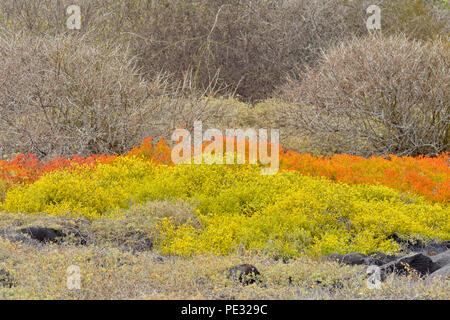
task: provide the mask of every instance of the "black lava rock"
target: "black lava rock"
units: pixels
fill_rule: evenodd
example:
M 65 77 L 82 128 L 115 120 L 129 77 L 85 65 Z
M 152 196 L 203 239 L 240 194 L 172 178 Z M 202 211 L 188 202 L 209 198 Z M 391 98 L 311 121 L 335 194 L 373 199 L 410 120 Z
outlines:
M 438 265 L 442 268 L 450 264 L 450 250 L 448 250 L 446 251 L 434 256 L 431 256 L 432 261 Z
M 374 257 L 369 256 L 359 253 L 350 253 L 345 255 L 334 253 L 330 254 L 326 258 L 330 260 L 349 265 L 376 265 L 381 266 L 384 262 Z
M 430 276 L 426 279 L 429 280 L 441 279 L 444 280 L 450 280 L 450 264 L 449 264 L 438 270 L 429 275 Z
M 60 242 L 61 238 L 65 237 L 67 235 L 66 234 L 59 230 L 51 228 L 41 227 L 28 227 L 26 228 L 20 229 L 19 231 L 25 234 L 28 234 L 31 238 L 39 241 L 45 243 L 55 243 Z
M 371 253 L 367 255 L 371 257 L 376 261 L 374 264 L 378 266 L 381 266 L 390 262 L 395 261 L 401 257 L 393 255 L 388 255 L 381 253 Z
M 389 239 L 393 239 L 396 242 L 402 247 L 405 252 L 414 253 L 422 253 L 425 255 L 431 256 L 439 254 L 446 251 L 450 249 L 450 240 L 442 241 L 443 242 L 433 241 L 425 242 L 418 240 L 419 241 L 406 240 L 401 238 L 395 234 L 388 236 Z
M 260 273 L 255 266 L 248 264 L 244 264 L 236 266 L 235 266 L 229 269 L 229 278 L 236 280 L 240 282 L 245 285 L 251 284 L 256 282 L 260 282 Z
M 14 286 L 14 279 L 10 273 L 3 269 L 0 269 L 0 287 L 5 287 L 10 288 Z
M 439 264 L 434 263 L 431 258 L 421 253 L 417 253 L 406 256 L 382 266 L 381 268 L 384 272 L 389 273 L 393 272 L 400 275 L 407 275 L 412 272 L 416 272 L 420 276 L 425 276 L 434 272 L 440 268 Z
M 23 234 L 20 232 L 13 230 L 0 230 L 0 238 L 5 239 L 12 242 L 20 242 L 24 244 L 35 246 L 39 246 L 40 242 L 34 239 L 32 239 L 28 236 Z

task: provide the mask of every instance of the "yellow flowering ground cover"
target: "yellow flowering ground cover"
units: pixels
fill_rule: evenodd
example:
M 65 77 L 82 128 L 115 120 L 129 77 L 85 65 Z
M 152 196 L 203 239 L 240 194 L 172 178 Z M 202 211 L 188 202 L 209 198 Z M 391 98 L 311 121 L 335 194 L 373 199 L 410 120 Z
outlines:
M 403 238 L 427 240 L 433 239 L 450 240 L 450 207 L 441 203 L 433 203 L 420 196 L 403 193 L 385 186 L 375 185 L 349 185 L 322 178 L 304 176 L 294 171 L 280 171 L 277 175 L 261 176 L 259 167 L 247 165 L 184 165 L 174 166 L 156 165 L 133 156 L 121 156 L 111 163 L 88 167 L 80 165 L 74 169 L 50 172 L 31 184 L 14 187 L 8 191 L 0 209 L 8 213 L 46 213 L 52 215 L 76 214 L 92 220 L 120 214 L 129 208 L 149 201 L 183 199 L 195 203 L 194 211 L 200 225 L 187 222 L 181 225 L 175 223 L 169 218 L 161 218 L 157 225 L 159 236 L 157 245 L 163 253 L 188 256 L 200 253 L 228 254 L 233 252 L 250 251 L 285 257 L 305 255 L 318 256 L 334 252 L 395 252 L 399 246 L 389 237 L 394 234 Z

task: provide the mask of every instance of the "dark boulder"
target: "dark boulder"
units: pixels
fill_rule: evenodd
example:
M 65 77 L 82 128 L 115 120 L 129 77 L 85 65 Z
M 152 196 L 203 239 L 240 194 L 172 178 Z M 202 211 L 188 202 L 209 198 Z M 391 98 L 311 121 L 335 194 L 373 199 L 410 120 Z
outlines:
M 432 261 L 438 265 L 442 268 L 450 264 L 450 250 L 448 250 L 446 251 L 434 256 L 431 256 Z
M 343 256 L 341 262 L 345 264 L 352 265 L 364 265 L 368 263 L 368 259 L 369 261 L 371 258 L 363 254 L 359 253 L 350 253 Z
M 3 269 L 0 269 L 0 287 L 5 287 L 10 288 L 14 286 L 15 284 L 15 283 L 14 279 L 10 273 Z
M 329 260 L 336 261 L 338 261 L 337 262 L 349 265 L 377 265 L 381 266 L 383 263 L 382 261 L 374 257 L 369 256 L 359 253 L 350 253 L 345 255 L 334 253 L 333 253 L 325 257 Z
M 429 256 L 433 256 L 444 252 L 450 249 L 450 241 L 445 241 L 441 242 L 431 242 L 423 245 L 421 249 L 423 253 Z
M 395 261 L 401 257 L 393 255 L 388 255 L 381 253 L 371 253 L 367 255 L 373 258 L 375 262 L 374 264 L 378 266 L 381 266 L 390 262 Z
M 440 266 L 433 262 L 430 257 L 426 256 L 421 253 L 416 253 L 397 259 L 397 260 L 384 265 L 380 268 L 386 273 L 391 273 L 393 272 L 400 275 L 408 275 L 413 272 L 417 273 L 421 277 L 425 276 L 434 272 L 440 268 Z
M 66 228 L 64 231 L 52 228 L 42 227 L 37 227 L 33 226 L 16 230 L 0 230 L 0 237 L 8 240 L 12 242 L 21 242 L 28 245 L 38 246 L 42 244 L 51 243 L 60 243 L 64 240 L 69 240 L 69 236 L 74 243 L 84 245 L 86 244 L 86 237 L 81 234 L 77 229 L 73 228 Z
M 13 230 L 0 230 L 0 238 L 5 239 L 11 242 L 20 242 L 24 244 L 36 246 L 40 246 L 40 242 L 29 237 L 29 236 L 25 235 L 20 232 Z
M 62 238 L 66 236 L 66 234 L 60 230 L 44 227 L 28 227 L 18 230 L 21 232 L 28 235 L 33 239 L 37 240 L 43 243 L 55 243 L 60 242 Z
M 134 253 L 138 252 L 151 251 L 153 247 L 153 241 L 146 235 L 142 233 L 141 233 L 134 235 L 135 240 L 132 245 L 131 250 Z
M 450 240 L 440 242 L 436 241 L 431 241 L 425 242 L 418 240 L 416 241 L 403 239 L 395 234 L 388 237 L 398 243 L 402 247 L 404 252 L 410 253 L 414 252 L 415 253 L 422 253 L 425 255 L 431 256 L 439 254 L 446 251 L 450 248 Z
M 248 264 L 240 264 L 242 265 L 235 266 L 229 269 L 229 278 L 240 282 L 245 285 L 251 284 L 256 282 L 260 282 L 260 273 L 255 266 Z
M 430 276 L 426 279 L 429 280 L 434 280 L 439 278 L 440 279 L 450 280 L 450 264 L 449 264 L 441 268 L 429 275 Z

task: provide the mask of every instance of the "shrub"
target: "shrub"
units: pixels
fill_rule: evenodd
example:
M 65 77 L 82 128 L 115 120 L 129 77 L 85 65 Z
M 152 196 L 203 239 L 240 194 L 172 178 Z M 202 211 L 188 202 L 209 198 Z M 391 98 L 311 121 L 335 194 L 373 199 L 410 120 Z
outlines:
M 393 252 L 397 251 L 397 245 L 389 239 L 389 234 L 398 234 L 402 237 L 415 239 L 419 238 L 448 237 L 450 229 L 446 220 L 449 208 L 438 205 L 430 205 L 415 198 L 409 198 L 388 188 L 379 186 L 365 186 L 349 187 L 342 184 L 332 184 L 325 180 L 315 179 L 288 173 L 280 173 L 269 182 L 265 180 L 266 184 L 283 185 L 283 190 L 272 189 L 265 195 L 251 196 L 248 182 L 238 183 L 230 189 L 221 191 L 218 196 L 200 201 L 200 211 L 203 229 L 198 231 L 189 226 L 174 228 L 168 223 L 161 225 L 162 241 L 160 245 L 162 252 L 185 255 L 206 252 L 221 254 L 242 250 L 261 252 L 279 257 L 291 257 L 305 254 L 312 255 L 321 255 L 336 252 L 346 253 L 355 251 L 368 253 L 374 251 Z M 258 176 L 251 179 L 251 185 L 259 185 Z M 240 202 L 240 206 L 234 207 L 227 204 Z M 248 214 L 250 208 L 256 209 Z M 265 186 L 266 191 L 271 187 Z
M 447 178 L 450 174 L 450 170 L 448 165 L 449 157 L 448 153 L 441 154 L 436 157 L 399 157 L 392 155 L 385 157 L 372 157 L 368 159 L 363 157 L 344 155 L 334 155 L 330 157 L 316 156 L 289 151 L 280 150 L 280 170 L 294 170 L 303 175 L 325 177 L 333 181 L 343 182 L 349 184 L 381 184 L 400 191 L 424 195 L 428 200 L 446 203 L 450 201 L 450 183 Z M 99 164 L 113 163 L 118 156 L 93 156 L 86 158 L 78 156 L 67 159 L 60 157 L 51 161 L 39 161 L 34 155 L 19 155 L 9 161 L 0 160 L 0 179 L 3 184 L 3 190 L 5 194 L 8 188 L 23 184 L 28 184 L 34 182 L 47 173 L 67 169 L 71 170 L 79 168 L 79 166 L 92 168 Z M 140 159 L 150 161 L 155 164 L 174 165 L 171 160 L 171 148 L 163 139 L 155 144 L 150 137 L 143 141 L 139 147 L 134 148 L 125 155 L 129 157 L 136 157 Z
M 2 134 L 0 138 L 1 152 L 8 155 L 18 152 L 33 153 L 40 159 L 44 158 L 51 159 L 57 156 L 67 157 L 73 154 L 88 156 L 95 154 L 117 154 L 126 152 L 149 135 L 169 137 L 178 126 L 190 127 L 196 119 L 205 121 L 211 118 L 222 117 L 227 113 L 219 106 L 210 108 L 208 99 L 192 87 L 189 78 L 185 78 L 183 82 L 171 81 L 167 75 L 157 75 L 150 81 L 143 80 L 135 64 L 136 60 L 126 48 L 119 44 L 105 42 L 92 44 L 77 35 L 45 36 L 29 36 L 24 34 L 2 33 L 0 37 L 1 46 L 0 51 L 2 62 L 0 69 L 0 127 Z
M 142 243 L 143 239 L 147 238 L 153 244 L 159 240 L 158 227 L 159 222 L 163 219 L 171 222 L 174 226 L 189 225 L 195 228 L 200 228 L 199 222 L 191 204 L 184 201 L 179 200 L 175 201 L 155 201 L 137 205 L 132 205 L 130 208 L 119 213 L 114 218 L 108 217 L 104 217 L 94 220 L 85 231 L 93 243 L 100 245 L 110 244 L 118 246 L 139 247 Z
M 193 69 L 199 86 L 206 87 L 219 72 L 219 81 L 230 87 L 231 91 L 235 91 L 242 99 L 251 101 L 260 100 L 270 96 L 275 88 L 284 80 L 285 74 L 301 64 L 312 62 L 317 56 L 321 48 L 341 38 L 345 27 L 342 15 L 332 13 L 340 13 L 339 1 L 332 0 L 327 2 L 306 0 L 292 2 L 288 1 L 226 1 L 222 0 L 189 2 L 176 0 L 159 1 L 144 11 L 146 24 L 137 26 L 139 35 L 136 39 L 135 52 L 142 57 L 142 65 L 149 73 L 164 69 L 181 75 L 187 70 Z M 310 26 L 315 25 L 314 31 Z
M 430 39 L 439 34 L 449 34 L 448 11 L 440 6 L 419 0 L 326 0 L 278 0 L 274 1 L 222 0 L 205 0 L 193 1 L 171 0 L 154 1 L 140 0 L 123 2 L 112 0 L 46 0 L 38 1 L 16 0 L 0 4 L 0 25 L 15 31 L 25 30 L 29 34 L 40 36 L 44 34 L 61 35 L 70 32 L 65 25 L 66 14 L 65 9 L 68 5 L 79 4 L 82 11 L 82 28 L 79 32 L 85 37 L 97 42 L 113 39 L 115 43 L 128 44 L 139 58 L 140 65 L 150 77 L 162 71 L 174 73 L 178 80 L 182 80 L 186 72 L 193 71 L 196 86 L 205 89 L 215 80 L 228 87 L 225 91 L 238 93 L 242 99 L 254 102 L 271 96 L 273 92 L 295 68 L 315 63 L 323 50 L 354 35 L 363 36 L 367 35 L 365 24 L 367 18 L 366 7 L 376 3 L 382 8 L 382 26 L 384 34 L 390 35 L 402 32 L 415 39 Z
M 133 157 L 120 157 L 111 164 L 100 164 L 93 168 L 81 167 L 77 170 L 58 171 L 45 175 L 32 184 L 16 187 L 8 191 L 2 209 L 8 212 L 38 213 L 43 212 L 58 216 L 73 213 L 93 220 L 120 217 L 123 210 L 136 206 L 128 214 L 136 212 L 138 216 L 149 210 L 151 216 L 157 218 L 156 245 L 165 253 L 188 255 L 205 252 L 224 254 L 237 250 L 264 252 L 278 256 L 319 255 L 335 252 L 345 253 L 355 251 L 366 253 L 373 251 L 394 252 L 398 247 L 388 236 L 395 234 L 402 238 L 425 239 L 448 239 L 450 232 L 448 217 L 448 206 L 444 204 L 431 204 L 421 197 L 402 193 L 384 186 L 359 185 L 352 186 L 324 179 L 303 176 L 293 171 L 283 171 L 273 176 L 262 176 L 257 166 L 204 165 L 155 166 L 144 160 Z M 196 201 L 195 211 L 168 210 L 164 205 L 138 206 L 149 201 L 177 200 Z
M 101 45 L 91 46 L 77 36 L 39 37 L 31 37 L 24 34 L 7 34 L 0 37 L 0 54 L 2 61 L 0 68 L 0 129 L 7 134 L 0 136 L 1 144 L 11 152 L 31 152 L 42 158 L 48 156 L 78 154 L 88 155 L 101 153 L 112 154 L 124 152 L 142 140 L 143 115 L 151 110 L 145 103 L 151 91 L 159 89 L 157 83 L 150 84 L 139 79 L 133 58 L 128 57 L 122 46 Z
M 132 216 L 137 215 L 143 215 L 150 216 L 156 219 L 167 219 L 171 221 L 175 226 L 179 226 L 189 224 L 198 229 L 201 227 L 196 213 L 193 208 L 197 207 L 195 203 L 191 203 L 181 200 L 176 200 L 174 201 L 158 201 L 148 202 L 144 204 L 140 205 L 136 205 L 132 207 L 126 211 L 126 215 Z
M 284 119 L 289 126 L 310 134 L 314 144 L 334 153 L 348 153 L 366 156 L 374 154 L 378 155 L 393 154 L 399 155 L 438 154 L 449 149 L 450 134 L 449 69 L 450 50 L 448 41 L 441 39 L 427 43 L 407 40 L 403 35 L 388 38 L 375 36 L 365 39 L 357 39 L 344 43 L 324 54 L 321 65 L 308 71 L 303 81 L 293 81 L 284 89 L 284 99 L 294 102 L 293 106 L 284 109 Z
M 0 179 L 0 203 L 2 203 L 3 202 L 6 195 L 7 190 L 7 186 L 6 181 L 4 181 Z
M 141 0 L 124 3 L 111 0 L 101 1 L 87 1 L 45 0 L 37 2 L 20 0 L 0 4 L 0 22 L 5 28 L 16 31 L 23 30 L 36 35 L 49 34 L 64 34 L 68 32 L 65 26 L 65 8 L 71 4 L 80 4 L 83 20 L 82 33 L 96 41 L 112 39 L 120 43 L 129 42 L 141 59 L 141 65 L 151 74 L 161 70 L 175 72 L 180 78 L 188 70 L 194 70 L 198 84 L 208 87 L 219 71 L 221 80 L 246 99 L 257 100 L 270 96 L 274 88 L 280 84 L 291 69 L 316 60 L 320 50 L 351 35 L 365 35 L 366 8 L 374 3 L 367 0 L 347 1 L 343 0 L 313 1 L 222 1 L 190 1 L 168 0 L 152 2 Z M 421 0 L 399 0 L 387 1 L 381 0 L 376 3 L 382 7 L 384 33 L 389 34 L 404 32 L 411 38 L 425 39 L 432 38 L 437 34 L 448 32 L 448 12 L 437 6 L 426 4 Z
M 420 0 L 351 0 L 349 1 L 343 1 L 346 7 L 345 22 L 350 30 L 356 35 L 360 36 L 368 34 L 365 23 L 369 16 L 365 10 L 371 5 L 378 5 L 381 10 L 381 33 L 386 36 L 404 34 L 408 39 L 425 40 L 431 40 L 438 36 L 448 36 L 450 29 L 450 11 L 443 5 L 435 2 Z
M 264 99 L 284 80 L 285 74 L 297 66 L 314 61 L 322 48 L 337 41 L 346 35 L 341 0 L 323 0 L 277 1 L 206 0 L 194 1 L 170 0 L 154 1 L 140 0 L 124 3 L 111 0 L 102 1 L 82 0 L 72 2 L 64 0 L 46 0 L 31 4 L 26 1 L 21 0 L 0 5 L 0 10 L 3 14 L 3 23 L 0 15 L 0 24 L 11 30 L 23 30 L 37 35 L 66 33 L 64 8 L 70 4 L 79 4 L 82 10 L 82 34 L 95 41 L 114 39 L 116 43 L 129 44 L 135 55 L 139 56 L 140 65 L 150 78 L 162 71 L 175 74 L 178 80 L 182 80 L 186 73 L 193 72 L 196 87 L 206 89 L 215 81 L 228 88 L 228 93 L 235 92 L 244 99 L 252 101 Z
M 381 184 L 400 191 L 413 193 L 422 195 L 432 201 L 450 203 L 450 182 L 448 178 L 450 175 L 449 160 L 449 154 L 442 154 L 434 158 L 426 157 L 398 157 L 391 155 L 385 158 L 381 157 L 371 157 L 370 159 L 342 154 L 329 157 L 315 156 L 288 151 L 280 156 L 280 169 L 294 170 L 304 175 L 325 177 L 333 181 L 338 181 L 353 185 L 354 184 Z

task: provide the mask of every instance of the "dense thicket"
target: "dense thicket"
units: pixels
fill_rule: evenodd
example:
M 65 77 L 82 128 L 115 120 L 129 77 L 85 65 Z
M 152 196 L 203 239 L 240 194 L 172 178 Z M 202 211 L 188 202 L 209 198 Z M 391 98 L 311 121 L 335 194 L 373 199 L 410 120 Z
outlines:
M 449 42 L 445 40 L 438 40 L 425 44 L 400 37 L 377 37 L 358 39 L 340 45 L 323 56 L 319 67 L 306 71 L 303 81 L 294 81 L 285 89 L 284 98 L 294 102 L 284 110 L 284 119 L 288 126 L 296 127 L 310 136 L 316 146 L 320 145 L 332 152 L 368 155 L 379 154 L 415 155 L 422 154 L 438 154 L 449 149 L 450 133 L 450 70 L 449 65 L 450 57 Z
M 194 120 L 203 120 L 217 127 L 239 125 L 280 127 L 284 145 L 295 148 L 308 139 L 308 144 L 297 151 L 334 152 L 327 146 L 314 145 L 314 137 L 305 136 L 297 129 L 302 123 L 291 124 L 293 118 L 283 119 L 280 106 L 287 101 L 266 100 L 277 95 L 278 90 L 285 87 L 287 77 L 298 84 L 311 75 L 304 70 L 322 68 L 323 54 L 342 44 L 373 36 L 366 30 L 367 6 L 377 3 L 382 9 L 382 33 L 386 38 L 402 34 L 406 41 L 430 42 L 438 38 L 449 39 L 449 7 L 434 1 L 410 0 L 281 0 L 274 1 L 224 0 L 127 0 L 47 0 L 37 1 L 18 0 L 0 2 L 0 60 L 0 156 L 21 152 L 34 152 L 40 157 L 58 155 L 124 152 L 147 136 L 168 138 L 175 127 L 191 127 Z M 393 152 L 400 154 L 435 153 L 448 148 L 448 138 L 443 140 L 448 109 L 439 110 L 439 128 L 434 131 L 434 127 L 424 130 L 433 133 L 433 141 L 413 138 L 416 147 L 395 142 L 390 148 L 378 147 L 368 153 Z M 80 5 L 82 13 L 82 30 L 68 30 L 66 26 L 66 7 L 75 4 Z M 222 103 L 212 102 L 212 96 L 231 96 L 253 105 L 244 105 L 237 101 Z M 367 145 L 355 144 L 355 149 L 342 148 L 334 150 L 361 153 Z M 429 91 L 423 103 L 440 99 Z M 404 87 L 415 85 L 405 77 Z M 430 63 L 427 58 L 409 63 Z M 391 50 L 387 44 L 380 46 L 380 50 Z M 370 81 L 361 74 L 357 81 Z M 388 52 L 382 52 L 379 57 L 389 57 Z M 446 104 L 445 99 L 431 109 Z M 427 65 L 414 66 L 423 71 Z M 449 50 L 445 45 L 435 49 Z M 383 74 L 370 75 L 383 79 Z M 428 115 L 420 121 L 429 121 Z

